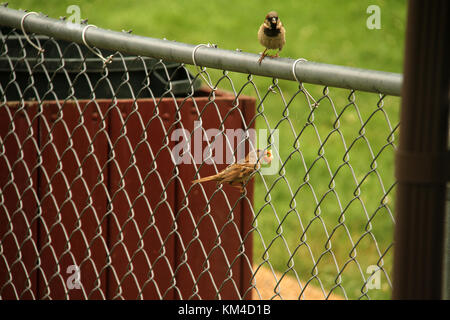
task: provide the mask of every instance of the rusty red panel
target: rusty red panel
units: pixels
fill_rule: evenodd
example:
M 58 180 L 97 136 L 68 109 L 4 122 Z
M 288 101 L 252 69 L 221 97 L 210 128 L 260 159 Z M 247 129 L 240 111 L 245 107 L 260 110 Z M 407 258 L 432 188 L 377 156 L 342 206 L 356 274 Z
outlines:
M 0 246 L 2 250 L 2 256 L 0 260 L 0 299 L 31 299 L 36 298 L 37 292 L 36 288 L 37 274 L 35 267 L 37 256 L 37 220 L 34 219 L 37 212 L 38 199 L 36 191 L 37 177 L 36 165 L 37 161 L 37 135 L 36 104 L 26 104 L 24 109 L 19 111 L 18 104 L 10 104 L 0 107 Z
M 249 278 L 247 273 L 252 271 L 244 268 L 242 259 L 239 255 L 241 246 L 242 235 L 248 233 L 245 229 L 249 228 L 248 220 L 243 218 L 244 200 L 240 199 L 240 190 L 227 185 L 223 187 L 223 191 L 216 192 L 216 184 L 212 182 L 203 183 L 204 192 L 199 185 L 192 186 L 191 181 L 197 178 L 195 174 L 195 167 L 191 164 L 183 164 L 179 166 L 182 185 L 178 187 L 177 198 L 177 222 L 180 233 L 180 237 L 177 243 L 177 283 L 182 295 L 176 298 L 229 299 L 237 299 L 242 293 L 243 286 L 242 281 Z M 217 94 L 213 104 L 209 102 L 207 97 L 199 97 L 195 99 L 202 119 L 203 130 L 216 129 L 222 130 L 243 128 L 241 112 L 243 104 L 237 109 L 233 108 L 233 96 L 221 95 Z M 192 134 L 191 151 L 194 155 L 197 147 L 195 141 L 194 121 L 198 120 L 195 106 L 189 99 L 181 106 L 181 117 L 184 128 Z M 201 178 L 215 173 L 213 165 L 204 164 L 200 170 Z M 223 164 L 217 164 L 217 170 L 222 170 L 228 165 L 224 159 Z M 200 149 L 202 154 L 207 144 L 204 140 Z M 227 144 L 223 143 L 222 150 L 226 155 Z M 251 242 L 249 238 L 245 243 L 251 246 Z M 200 130 L 196 129 L 197 133 L 203 134 Z M 234 150 L 237 144 L 235 140 Z
M 112 199 L 112 205 L 109 232 L 112 267 L 109 273 L 109 285 L 108 298 L 115 299 L 121 298 L 128 299 L 173 299 L 174 295 L 173 285 L 174 243 L 175 235 L 171 233 L 174 220 L 175 181 L 171 179 L 174 167 L 170 156 L 171 144 L 164 133 L 174 121 L 175 109 L 172 101 L 166 100 L 161 101 L 156 108 L 152 99 L 141 99 L 137 104 L 133 104 L 133 100 L 120 100 L 117 107 L 111 108 L 111 139 L 113 146 L 112 160 L 110 164 L 110 184 Z
M 254 227 L 253 222 L 254 216 L 252 212 L 254 193 L 254 181 L 253 179 L 246 185 L 248 201 L 242 201 L 241 229 L 241 233 L 244 243 L 245 256 L 241 257 L 241 277 L 240 281 L 241 287 L 241 294 L 243 299 L 252 299 L 253 258 L 253 229 Z M 256 103 L 255 104 L 256 99 L 251 97 L 244 97 L 240 99 L 245 123 L 242 127 L 255 129 L 255 120 L 254 122 Z
M 175 144 L 164 137 L 173 133 L 176 112 L 173 100 L 164 98 L 156 109 L 152 100 L 139 100 L 138 113 L 132 101 L 120 101 L 117 107 L 110 105 L 110 101 L 100 100 L 91 104 L 66 102 L 61 108 L 54 102 L 44 103 L 39 129 L 43 164 L 40 173 L 38 196 L 42 199 L 42 219 L 35 219 L 32 234 L 36 234 L 39 221 L 40 238 L 35 240 L 41 253 L 41 270 L 39 280 L 40 298 L 132 298 L 159 299 L 188 298 L 196 294 L 203 298 L 215 298 L 218 290 L 222 299 L 234 299 L 245 293 L 248 299 L 248 288 L 251 277 L 251 214 L 248 201 L 239 200 L 239 190 L 228 186 L 211 197 L 215 190 L 215 183 L 205 184 L 206 198 L 198 185 L 189 191 L 195 173 L 193 164 L 174 166 L 169 153 Z M 241 98 L 239 110 L 232 110 L 232 98 L 218 96 L 215 102 L 219 111 L 204 98 L 195 98 L 202 115 L 204 129 L 219 128 L 222 120 L 225 129 L 243 128 L 242 113 L 248 123 L 254 111 L 254 100 Z M 197 117 L 192 101 L 178 101 L 185 130 L 193 131 L 193 122 Z M 68 276 L 67 269 L 71 265 L 80 266 L 83 290 L 73 289 L 66 292 Z M 212 165 L 204 165 L 200 171 L 201 176 L 214 173 Z M 2 187 L 9 181 L 6 171 L 2 170 Z M 245 236 L 245 259 L 241 256 L 241 240 Z M 247 185 L 248 197 L 252 200 L 253 184 Z M 36 215 L 37 207 L 36 203 L 29 211 Z M 33 167 L 36 160 L 31 159 L 25 162 Z M 7 209 L 18 201 L 8 200 Z M 1 132 L 3 137 L 7 132 L 5 124 Z M 225 163 L 218 166 L 219 171 L 226 167 Z M 111 253 L 109 266 L 107 254 L 108 249 Z M 25 265 L 34 265 L 22 258 Z M 206 214 L 208 198 L 210 211 Z M 108 138 L 111 149 L 108 157 Z
M 40 298 L 65 299 L 79 299 L 83 298 L 96 299 L 104 297 L 106 273 L 103 268 L 106 263 L 107 249 L 105 240 L 107 236 L 107 226 L 104 217 L 106 211 L 107 195 L 105 188 L 108 177 L 106 166 L 107 152 L 107 123 L 101 119 L 106 109 L 94 103 L 66 101 L 60 105 L 55 102 L 47 102 L 43 104 L 43 114 L 40 120 L 40 139 L 42 158 L 39 195 L 41 199 L 42 213 L 39 242 L 41 255 L 42 271 L 39 278 Z M 70 270 L 71 266 L 79 267 L 82 289 L 74 288 L 74 270 Z

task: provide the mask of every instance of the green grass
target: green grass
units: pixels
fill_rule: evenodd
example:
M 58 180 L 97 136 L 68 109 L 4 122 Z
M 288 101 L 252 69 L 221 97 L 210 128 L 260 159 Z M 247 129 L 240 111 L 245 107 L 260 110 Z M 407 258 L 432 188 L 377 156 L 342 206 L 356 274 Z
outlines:
M 282 92 L 270 93 L 258 110 L 263 110 L 270 127 L 280 129 L 280 160 L 287 163 L 282 175 L 268 176 L 256 179 L 255 208 L 260 236 L 255 232 L 255 262 L 259 263 L 266 259 L 280 272 L 297 273 L 301 280 L 334 292 L 352 298 L 361 297 L 362 276 L 367 278 L 366 267 L 380 261 L 377 246 L 382 255 L 393 241 L 393 222 L 391 216 L 394 206 L 395 189 L 391 190 L 387 199 L 382 198 L 394 182 L 394 158 L 392 145 L 383 148 L 390 140 L 391 130 L 398 124 L 399 98 L 386 96 L 382 110 L 377 109 L 378 95 L 356 92 L 354 99 L 349 97 L 349 90 L 331 88 L 315 111 L 313 125 L 305 126 L 310 116 L 311 110 L 303 94 L 298 94 L 287 109 L 282 97 L 288 102 L 298 90 L 297 83 L 280 80 L 278 84 Z M 276 9 L 287 30 L 287 43 L 280 56 L 295 58 L 302 57 L 312 61 L 394 72 L 402 72 L 406 6 L 405 1 L 381 1 L 377 0 L 349 1 L 322 0 L 318 1 L 238 1 L 234 0 L 198 1 L 99 1 L 52 1 L 10 1 L 10 7 L 44 12 L 52 17 L 67 15 L 66 7 L 75 3 L 80 6 L 82 18 L 89 18 L 89 23 L 114 30 L 131 29 L 136 34 L 194 44 L 215 43 L 221 48 L 259 53 L 262 49 L 256 38 L 256 32 L 265 14 Z M 372 3 L 381 7 L 381 30 L 366 29 L 367 8 Z M 390 298 L 391 289 L 386 278 L 381 276 L 381 290 L 370 290 L 368 294 L 371 299 Z M 254 76 L 254 83 L 262 97 L 273 80 Z M 246 75 L 229 73 L 237 91 L 248 80 Z M 323 87 L 305 84 L 306 88 L 316 100 L 323 96 Z M 392 268 L 393 248 L 383 258 L 383 265 L 389 276 Z M 258 96 L 250 84 L 244 89 L 243 94 Z M 381 151 L 376 162 L 376 170 L 369 174 L 371 161 Z M 257 128 L 267 128 L 262 116 L 257 118 Z M 218 87 L 228 90 L 233 90 L 227 81 L 222 81 Z M 218 79 L 222 71 L 208 70 L 214 79 Z M 341 167 L 330 189 L 331 176 Z M 349 155 L 344 162 L 344 141 Z M 361 139 L 361 129 L 368 118 L 364 133 Z M 338 280 L 336 266 L 343 271 Z M 336 115 L 345 109 L 337 123 Z M 268 196 L 266 190 L 275 184 Z M 283 117 L 289 113 L 289 121 Z M 310 178 L 305 178 L 308 169 Z M 386 120 L 387 114 L 391 127 Z
M 362 275 L 367 277 L 366 270 L 369 265 L 376 265 L 380 257 L 389 247 L 392 241 L 393 223 L 391 216 L 394 205 L 392 199 L 396 190 L 389 191 L 394 182 L 393 146 L 387 143 L 391 132 L 398 122 L 398 98 L 385 97 L 383 110 L 377 110 L 378 95 L 357 92 L 355 103 L 358 107 L 360 119 L 354 105 L 347 100 L 348 91 L 331 88 L 328 95 L 332 100 L 337 115 L 345 108 L 337 125 L 332 103 L 324 98 L 314 113 L 312 124 L 306 125 L 311 112 L 303 96 L 298 96 L 289 107 L 289 120 L 280 121 L 284 112 L 279 95 L 272 95 L 265 108 L 272 129 L 277 122 L 280 130 L 280 157 L 287 165 L 280 175 L 263 177 L 268 187 L 259 181 L 256 185 L 255 209 L 258 215 L 258 226 L 262 231 L 262 239 L 257 238 L 256 243 L 263 244 L 255 247 L 256 256 L 268 260 L 279 272 L 293 268 L 303 280 L 313 279 L 312 284 L 320 285 L 315 277 L 315 262 L 323 286 L 327 292 L 334 287 L 338 270 L 343 270 L 342 279 L 338 280 L 349 298 L 356 298 L 361 295 Z M 382 290 L 373 290 L 368 293 L 371 298 L 388 298 L 390 294 L 389 282 L 382 276 Z M 390 275 L 393 251 L 389 250 L 387 255 L 383 257 L 383 266 Z M 385 119 L 383 111 L 390 115 L 391 128 Z M 377 157 L 375 166 L 371 166 L 373 157 Z M 361 129 L 368 118 L 363 135 Z M 266 128 L 261 120 L 258 127 Z M 343 294 L 338 287 L 334 293 Z M 344 161 L 345 149 L 349 153 Z M 267 191 L 270 187 L 270 199 Z M 322 95 L 316 94 L 316 99 Z M 387 192 L 388 198 L 383 197 Z

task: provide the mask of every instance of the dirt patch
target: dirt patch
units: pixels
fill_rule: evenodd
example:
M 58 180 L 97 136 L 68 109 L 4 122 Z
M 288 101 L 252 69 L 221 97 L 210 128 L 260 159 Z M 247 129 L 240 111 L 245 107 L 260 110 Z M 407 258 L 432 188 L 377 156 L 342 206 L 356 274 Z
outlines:
M 305 285 L 304 281 L 301 282 L 302 288 L 297 279 L 290 275 L 286 275 L 282 278 L 283 274 L 276 272 L 272 272 L 269 268 L 263 267 L 258 269 L 254 266 L 254 272 L 258 271 L 255 276 L 255 288 L 252 293 L 253 299 L 258 299 L 267 300 L 271 299 L 280 300 L 280 299 L 287 300 L 298 300 L 301 292 Z M 324 300 L 328 294 L 328 292 L 324 293 L 321 289 L 310 284 L 308 284 L 302 295 L 301 299 L 310 300 Z M 342 300 L 342 297 L 332 293 L 328 299 L 331 300 Z M 277 281 L 279 281 L 279 286 L 277 287 Z

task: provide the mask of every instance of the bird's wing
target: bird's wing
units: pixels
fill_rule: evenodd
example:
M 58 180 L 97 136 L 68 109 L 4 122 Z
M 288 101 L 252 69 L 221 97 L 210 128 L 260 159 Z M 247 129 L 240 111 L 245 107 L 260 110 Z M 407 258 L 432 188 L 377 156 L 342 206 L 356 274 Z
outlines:
M 255 171 L 255 166 L 256 165 L 247 163 L 241 164 L 236 163 L 229 166 L 223 171 L 221 173 L 221 179 L 217 182 L 222 183 L 240 183 L 250 178 L 251 174 Z

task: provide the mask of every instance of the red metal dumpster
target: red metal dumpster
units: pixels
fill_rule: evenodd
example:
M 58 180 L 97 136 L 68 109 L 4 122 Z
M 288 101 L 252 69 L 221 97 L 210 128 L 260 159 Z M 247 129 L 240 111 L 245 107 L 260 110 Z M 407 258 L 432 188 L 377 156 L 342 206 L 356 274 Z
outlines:
M 201 118 L 204 131 L 211 128 L 244 129 L 254 116 L 255 102 L 253 98 L 242 96 L 237 102 L 234 96 L 218 91 L 213 100 L 207 91 L 193 98 L 75 100 L 16 103 L 8 102 L 0 107 L 0 134 L 2 145 L 0 156 L 0 188 L 2 195 L 0 210 L 0 238 L 2 249 L 0 264 L 0 295 L 6 299 L 50 298 L 55 299 L 224 299 L 249 298 L 252 258 L 252 214 L 250 210 L 254 185 L 247 185 L 247 195 L 242 197 L 237 189 L 226 186 L 218 192 L 214 183 L 192 186 L 191 181 L 196 178 L 196 167 L 192 164 L 174 164 L 171 152 L 175 144 L 170 138 L 175 129 L 183 128 L 191 132 L 195 131 L 194 121 Z M 213 165 L 198 165 L 201 177 L 215 172 Z M 226 167 L 225 163 L 217 165 L 218 171 Z M 190 147 L 197 148 L 193 140 Z M 203 140 L 202 149 L 208 144 Z

